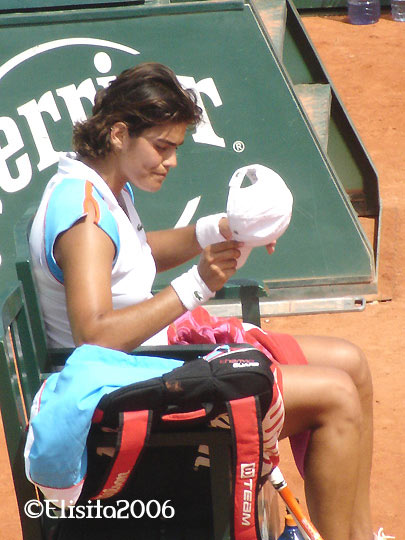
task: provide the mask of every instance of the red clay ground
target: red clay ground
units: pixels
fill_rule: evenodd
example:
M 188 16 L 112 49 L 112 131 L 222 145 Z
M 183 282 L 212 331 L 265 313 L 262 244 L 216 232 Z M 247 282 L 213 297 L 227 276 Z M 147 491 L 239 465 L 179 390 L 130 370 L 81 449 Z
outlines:
M 263 326 L 291 333 L 334 335 L 348 339 L 361 346 L 368 356 L 374 380 L 375 396 L 375 447 L 372 480 L 372 506 L 375 529 L 383 525 L 386 533 L 395 536 L 397 540 L 403 539 L 403 519 L 400 512 L 403 502 L 400 496 L 405 494 L 405 422 L 403 416 L 405 401 L 405 338 L 403 327 L 405 320 L 405 288 L 404 279 L 405 257 L 405 107 L 405 24 L 394 22 L 388 13 L 376 24 L 367 26 L 351 26 L 344 16 L 304 17 L 304 24 L 379 173 L 381 198 L 383 202 L 382 232 L 380 250 L 379 295 L 360 313 L 333 314 L 278 318 L 263 322 Z M 0 540 L 22 540 L 3 434 L 0 430 L 0 480 L 2 487 L 2 502 L 0 510 Z M 293 490 L 303 501 L 302 484 L 291 462 L 288 445 L 282 444 L 282 468 Z
M 372 479 L 372 509 L 375 528 L 383 526 L 386 533 L 403 540 L 403 519 L 400 513 L 403 503 L 400 496 L 405 494 L 405 423 L 403 414 L 405 403 L 405 336 L 404 332 L 405 312 L 405 288 L 404 279 L 405 257 L 405 106 L 405 24 L 394 22 L 387 12 L 375 25 L 354 26 L 347 23 L 346 17 L 304 17 L 304 24 L 341 98 L 379 173 L 380 193 L 383 205 L 379 276 L 379 292 L 377 300 L 367 304 L 365 311 L 358 313 L 293 317 L 272 319 L 269 325 L 273 329 L 295 333 L 333 335 L 349 339 L 362 347 L 367 354 L 373 375 L 375 398 L 375 446 Z M 283 445 L 284 471 L 297 491 L 302 493 L 301 486 L 288 455 L 288 447 Z

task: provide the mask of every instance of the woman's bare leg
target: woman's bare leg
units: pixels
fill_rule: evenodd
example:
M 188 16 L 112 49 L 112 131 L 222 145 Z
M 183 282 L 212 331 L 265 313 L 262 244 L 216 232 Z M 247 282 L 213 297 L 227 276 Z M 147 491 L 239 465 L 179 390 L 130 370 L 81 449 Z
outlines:
M 362 412 L 357 390 L 349 376 L 341 370 L 323 367 L 282 365 L 281 368 L 283 376 L 284 400 L 286 413 L 284 426 L 281 437 L 289 436 L 310 429 L 312 434 L 305 462 L 305 486 L 306 500 L 311 518 L 325 540 L 349 540 L 351 536 L 351 524 L 353 507 L 356 495 L 360 455 L 359 443 L 362 420 Z M 370 540 L 370 536 L 362 535 L 355 540 Z
M 372 537 L 372 528 L 370 508 L 370 480 L 372 460 L 373 436 L 373 392 L 371 374 L 364 353 L 356 346 L 350 342 L 342 339 L 330 337 L 300 336 L 295 336 L 305 355 L 309 364 L 315 366 L 330 366 L 344 371 L 351 377 L 358 391 L 362 410 L 363 420 L 360 442 L 360 452 L 361 456 L 357 489 L 353 510 L 351 536 L 353 540 Z

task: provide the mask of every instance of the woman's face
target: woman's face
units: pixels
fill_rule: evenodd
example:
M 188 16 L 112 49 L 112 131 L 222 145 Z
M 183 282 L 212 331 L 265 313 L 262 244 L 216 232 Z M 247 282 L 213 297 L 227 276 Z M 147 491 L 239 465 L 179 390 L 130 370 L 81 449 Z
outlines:
M 171 168 L 177 166 L 177 148 L 183 143 L 187 127 L 186 123 L 177 123 L 145 129 L 139 136 L 129 136 L 126 126 L 121 141 L 121 147 L 117 153 L 119 173 L 122 179 L 130 182 L 139 189 L 150 192 L 158 191 Z

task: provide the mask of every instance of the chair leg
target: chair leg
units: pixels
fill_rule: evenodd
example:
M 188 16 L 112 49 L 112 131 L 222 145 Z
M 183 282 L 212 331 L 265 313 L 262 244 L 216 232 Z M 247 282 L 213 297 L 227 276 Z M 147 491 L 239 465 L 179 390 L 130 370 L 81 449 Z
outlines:
M 244 322 L 250 323 L 255 325 L 259 327 L 261 326 L 260 313 L 260 306 L 257 286 L 245 285 L 240 286 L 240 297 L 242 312 L 242 318 Z

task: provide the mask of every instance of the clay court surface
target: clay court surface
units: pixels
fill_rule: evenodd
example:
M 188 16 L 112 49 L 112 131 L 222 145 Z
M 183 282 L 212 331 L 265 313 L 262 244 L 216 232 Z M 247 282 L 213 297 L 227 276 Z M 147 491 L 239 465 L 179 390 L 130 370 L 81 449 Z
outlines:
M 374 298 L 370 299 L 364 312 L 295 316 L 263 320 L 263 327 L 291 333 L 333 335 L 348 339 L 359 345 L 367 354 L 373 375 L 375 394 L 375 446 L 372 479 L 372 507 L 375 530 L 382 525 L 386 533 L 403 540 L 404 518 L 400 512 L 404 507 L 405 485 L 405 422 L 403 412 L 405 405 L 405 286 L 404 279 L 405 255 L 405 23 L 393 22 L 389 13 L 385 13 L 377 24 L 365 26 L 349 25 L 345 16 L 317 16 L 303 17 L 304 24 L 350 116 L 378 171 L 383 208 L 379 271 L 379 294 Z M 22 538 L 4 438 L 1 431 L 0 448 L 0 481 L 2 488 L 0 508 L 0 540 L 18 540 Z M 291 486 L 303 501 L 302 484 L 292 464 L 288 446 L 282 444 L 282 469 Z

